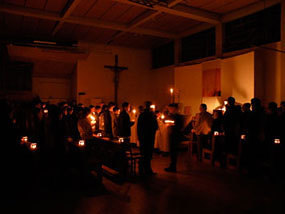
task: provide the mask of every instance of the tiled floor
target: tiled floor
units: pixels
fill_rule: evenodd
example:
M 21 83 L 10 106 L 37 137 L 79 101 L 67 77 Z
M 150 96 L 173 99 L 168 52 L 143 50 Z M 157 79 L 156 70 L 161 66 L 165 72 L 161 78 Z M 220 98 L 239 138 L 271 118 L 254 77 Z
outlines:
M 104 178 L 104 184 L 107 189 L 105 194 L 97 196 L 87 196 L 80 191 L 76 190 L 76 179 L 68 189 L 54 188 L 51 191 L 50 187 L 37 187 L 36 190 L 31 191 L 32 187 L 27 189 L 20 194 L 6 197 L 5 204 L 1 209 L 7 209 L 1 213 L 62 213 L 90 214 L 143 213 L 160 213 L 164 214 L 171 213 L 225 213 L 229 214 L 254 213 L 264 213 L 285 214 L 285 182 L 274 183 L 263 178 L 255 179 L 240 175 L 236 172 L 214 168 L 205 164 L 194 161 L 190 162 L 185 152 L 179 156 L 179 165 L 178 172 L 174 174 L 164 172 L 163 170 L 168 164 L 168 157 L 155 156 L 153 162 L 153 168 L 158 174 L 152 178 L 142 179 L 120 186 L 112 183 Z M 49 181 L 49 177 L 45 180 Z

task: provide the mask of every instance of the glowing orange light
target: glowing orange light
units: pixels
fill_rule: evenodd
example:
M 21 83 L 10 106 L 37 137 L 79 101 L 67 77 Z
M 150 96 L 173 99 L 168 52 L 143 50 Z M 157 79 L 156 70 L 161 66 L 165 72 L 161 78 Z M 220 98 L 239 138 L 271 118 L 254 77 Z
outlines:
M 102 137 L 102 133 L 98 133 L 97 136 L 98 137 Z
M 33 151 L 37 150 L 37 143 L 31 143 L 30 146 L 30 150 Z
M 161 116 L 162 121 L 163 120 L 165 119 L 165 115 L 163 113 Z
M 170 88 L 170 93 L 173 94 L 174 93 L 174 89 L 172 88 Z
M 119 142 L 122 143 L 124 142 L 124 138 L 119 138 Z
M 228 103 L 228 101 L 224 101 L 224 105 L 227 105 Z
M 241 139 L 244 140 L 246 139 L 246 135 L 241 135 Z
M 156 106 L 154 104 L 150 106 L 151 109 L 155 109 Z
M 280 144 L 280 139 L 274 139 L 274 144 Z
M 214 131 L 214 136 L 219 136 L 221 134 L 217 131 Z
M 136 109 L 134 109 L 132 110 L 133 114 L 136 114 Z
M 83 140 L 79 140 L 78 145 L 80 147 L 84 147 L 85 145 L 85 141 Z
M 48 109 L 44 109 L 44 113 L 47 114 L 48 114 Z

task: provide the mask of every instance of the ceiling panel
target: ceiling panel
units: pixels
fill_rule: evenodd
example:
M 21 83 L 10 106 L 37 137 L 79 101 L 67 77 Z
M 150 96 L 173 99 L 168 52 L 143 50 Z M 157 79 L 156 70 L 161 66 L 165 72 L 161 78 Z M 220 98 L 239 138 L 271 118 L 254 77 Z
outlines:
M 46 4 L 45 9 L 47 11 L 60 13 L 64 8 L 68 1 L 69 0 L 48 0 Z
M 92 9 L 95 4 L 97 4 L 97 1 L 99 0 L 82 0 L 75 9 L 72 14 L 74 16 L 84 16 L 88 13 L 90 9 Z
M 86 15 L 86 17 L 95 18 L 100 18 L 110 11 L 118 3 L 110 0 L 106 0 L 102 1 L 103 0 L 98 0 L 88 12 Z
M 25 0 L 2 0 L 1 2 L 8 4 L 11 4 L 19 6 L 24 6 L 25 4 Z
M 38 9 L 44 9 L 47 2 L 47 0 L 26 0 L 25 7 L 29 8 Z
M 245 7 L 253 3 L 260 1 L 261 0 L 202 0 L 204 1 L 198 0 L 185 0 L 184 3 L 189 6 L 195 7 L 213 12 L 222 14 L 231 12 L 232 11 Z
M 189 19 L 172 15 L 164 14 L 160 14 L 142 25 L 141 26 L 141 27 L 158 30 L 165 31 L 165 32 L 178 33 L 185 32 L 183 31 L 187 30 L 193 26 L 195 26 L 199 24 L 201 22 L 199 22 Z

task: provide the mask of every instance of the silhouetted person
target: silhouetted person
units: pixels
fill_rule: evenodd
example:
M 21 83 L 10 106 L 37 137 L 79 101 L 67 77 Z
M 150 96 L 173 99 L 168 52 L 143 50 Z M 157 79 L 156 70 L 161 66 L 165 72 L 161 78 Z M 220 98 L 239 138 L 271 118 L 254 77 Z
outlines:
M 125 102 L 122 105 L 122 110 L 119 116 L 118 121 L 118 135 L 121 137 L 129 138 L 131 135 L 131 126 L 134 125 L 134 124 L 135 123 L 130 121 L 130 117 L 128 113 L 130 111 L 130 107 L 129 103 Z
M 115 106 L 116 105 L 112 102 L 111 101 L 108 105 L 108 108 L 103 112 L 104 118 L 104 136 L 106 137 L 113 138 L 112 125 L 112 119 L 113 109 Z
M 212 115 L 208 112 L 207 111 L 207 105 L 205 104 L 201 104 L 200 107 L 200 112 L 201 113 L 197 114 L 196 122 L 193 131 L 194 132 L 196 133 L 198 142 L 197 145 L 198 149 L 197 154 L 198 152 L 198 160 L 201 161 L 202 161 L 202 151 L 203 147 L 207 146 L 207 145 L 209 141 L 209 135 L 211 132 L 212 124 L 213 120 Z
M 175 122 L 174 123 L 174 124 L 169 125 L 169 136 L 170 156 L 170 164 L 168 168 L 165 168 L 165 171 L 170 172 L 176 172 L 177 164 L 178 153 L 178 149 L 179 145 L 183 138 L 182 131 L 184 124 L 183 116 L 178 113 L 178 104 L 172 103 L 174 104 L 169 104 L 168 108 L 169 112 L 168 120 L 169 119 Z
M 215 137 L 214 144 L 215 142 L 213 155 L 212 161 L 212 165 L 214 165 L 216 160 L 220 161 L 220 165 L 223 169 L 225 167 L 226 163 L 226 152 L 224 136 L 213 136 Z M 223 133 L 224 133 L 224 120 L 222 111 L 214 111 L 214 113 L 213 118 L 214 118 L 212 126 L 212 133 L 216 132 Z
M 227 149 L 227 152 L 233 154 L 237 154 L 238 152 L 238 146 L 240 138 L 240 123 L 241 111 L 240 107 L 236 106 L 235 104 L 235 100 L 233 97 L 229 97 L 228 100 L 228 104 L 226 107 L 226 111 L 224 115 L 225 127 L 225 137 Z
M 140 144 L 140 149 L 142 156 L 142 162 L 141 173 L 145 173 L 146 175 L 150 175 L 154 174 L 151 165 L 151 161 L 153 153 L 155 138 L 155 134 L 158 127 L 157 121 L 155 116 L 153 112 L 152 112 L 150 108 L 151 102 L 146 102 L 145 104 L 145 108 L 144 112 L 139 115 L 137 129 L 138 137 Z
M 256 175 L 256 174 L 259 169 L 261 160 L 262 160 L 262 153 L 264 145 L 265 137 L 265 123 L 266 119 L 264 110 L 261 105 L 261 101 L 257 98 L 253 98 L 251 101 L 252 109 L 252 119 L 249 130 L 248 135 L 247 141 L 248 141 L 249 156 L 248 169 L 250 174 L 252 175 Z

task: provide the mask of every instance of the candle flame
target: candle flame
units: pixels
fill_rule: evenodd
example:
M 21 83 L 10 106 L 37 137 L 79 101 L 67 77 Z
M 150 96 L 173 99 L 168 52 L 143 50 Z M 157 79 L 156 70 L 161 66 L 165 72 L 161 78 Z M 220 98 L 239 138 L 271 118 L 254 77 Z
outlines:
M 280 144 L 280 139 L 274 139 L 274 144 Z
M 241 135 L 241 139 L 244 140 L 246 139 L 246 135 Z
M 133 111 L 133 114 L 136 114 L 136 109 L 133 109 L 132 113 Z
M 215 131 L 214 134 L 214 136 L 219 136 L 221 134 L 217 131 Z
M 78 145 L 80 147 L 84 147 L 85 145 L 85 141 L 83 140 L 79 140 Z
M 174 90 L 173 88 L 170 88 L 170 93 L 173 94 Z
M 172 120 L 165 120 L 165 123 L 168 124 L 174 124 L 176 122 Z
M 31 143 L 30 146 L 30 150 L 34 151 L 37 150 L 37 143 Z

